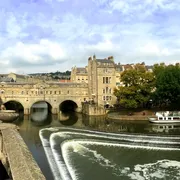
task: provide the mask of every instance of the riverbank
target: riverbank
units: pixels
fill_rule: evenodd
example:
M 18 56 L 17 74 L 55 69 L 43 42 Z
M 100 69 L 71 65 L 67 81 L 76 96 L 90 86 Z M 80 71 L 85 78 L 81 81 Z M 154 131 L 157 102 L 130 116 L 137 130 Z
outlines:
M 149 117 L 155 117 L 155 113 L 153 111 L 149 110 L 143 110 L 145 111 L 133 112 L 126 112 L 122 111 L 121 113 L 121 111 L 115 112 L 110 112 L 107 114 L 107 118 L 109 119 L 120 120 L 141 120 L 145 121 L 143 120 L 148 120 Z

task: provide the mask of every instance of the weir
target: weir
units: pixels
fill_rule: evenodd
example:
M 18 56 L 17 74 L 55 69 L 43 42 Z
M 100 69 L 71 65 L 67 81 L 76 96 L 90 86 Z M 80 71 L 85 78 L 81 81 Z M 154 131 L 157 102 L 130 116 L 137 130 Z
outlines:
M 180 162 L 175 160 L 172 155 L 178 156 L 180 152 L 180 136 L 164 136 L 158 137 L 154 135 L 136 134 L 132 134 L 120 133 L 122 134 L 109 133 L 87 130 L 68 128 L 47 128 L 41 130 L 39 135 L 55 179 L 59 176 L 63 180 L 79 179 L 90 178 L 86 176 L 84 171 L 86 171 L 84 166 L 91 167 L 93 165 L 87 165 L 93 163 L 96 168 L 95 173 L 101 172 L 108 173 L 106 178 L 118 179 L 121 177 L 125 177 L 136 176 L 142 178 L 137 169 L 138 169 L 142 172 L 143 176 L 147 176 L 146 180 L 152 176 L 159 176 L 156 171 L 156 165 L 162 170 L 161 175 L 165 178 L 171 178 L 172 174 L 171 169 L 178 175 L 176 171 L 178 168 L 180 171 Z M 152 155 L 152 161 L 146 161 L 147 155 L 148 154 Z M 144 169 L 148 168 L 148 175 L 144 174 Z M 173 163 L 177 165 L 176 169 Z M 142 157 L 138 160 L 138 156 Z M 120 161 L 116 160 L 120 157 Z M 132 157 L 129 160 L 128 156 Z M 106 155 L 108 151 L 110 154 Z M 125 160 L 125 153 L 127 157 Z M 151 175 L 151 168 L 153 172 Z M 82 160 L 83 164 L 80 164 Z M 118 156 L 122 154 L 122 156 Z M 134 169 L 130 168 L 134 167 Z

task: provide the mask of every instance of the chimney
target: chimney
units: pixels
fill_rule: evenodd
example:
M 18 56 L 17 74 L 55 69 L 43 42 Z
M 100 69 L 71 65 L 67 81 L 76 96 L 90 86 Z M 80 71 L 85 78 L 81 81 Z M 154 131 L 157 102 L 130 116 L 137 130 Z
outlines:
M 96 60 L 96 55 L 94 53 L 93 58 L 93 60 Z
M 113 56 L 109 56 L 108 59 L 108 60 L 112 60 L 110 61 L 114 62 L 114 57 Z
M 88 60 L 92 60 L 92 57 L 89 57 Z

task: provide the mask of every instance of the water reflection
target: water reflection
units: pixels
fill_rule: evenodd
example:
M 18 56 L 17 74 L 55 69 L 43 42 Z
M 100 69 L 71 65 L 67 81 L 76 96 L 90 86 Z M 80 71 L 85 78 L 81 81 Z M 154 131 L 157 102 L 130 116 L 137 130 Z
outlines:
M 21 114 L 19 119 L 13 122 L 20 127 L 20 133 L 33 155 L 33 156 L 39 165 L 47 179 L 54 179 L 50 173 L 49 165 L 48 165 L 41 142 L 39 138 L 39 131 L 46 127 L 64 127 L 66 126 L 75 128 L 87 129 L 108 132 L 122 133 L 123 132 L 135 133 L 152 134 L 156 134 L 157 136 L 161 136 L 161 134 L 178 135 L 180 134 L 180 125 L 159 125 L 150 123 L 147 121 L 126 121 L 110 120 L 103 116 L 96 117 L 92 117 L 84 115 L 77 113 L 70 113 L 55 115 L 48 113 L 48 108 L 39 108 L 41 109 L 35 108 L 34 109 L 29 116 Z
M 51 116 L 48 112 L 48 107 L 47 103 L 39 102 L 41 103 L 37 103 L 33 104 L 32 108 L 31 109 L 30 120 L 31 118 L 32 124 L 34 124 L 36 126 L 44 126 L 50 124 L 52 120 Z
M 71 126 L 77 123 L 78 119 L 78 117 L 77 113 L 73 112 L 69 112 L 68 114 L 68 112 L 64 113 L 60 112 L 59 115 L 58 119 L 62 125 L 69 126 Z

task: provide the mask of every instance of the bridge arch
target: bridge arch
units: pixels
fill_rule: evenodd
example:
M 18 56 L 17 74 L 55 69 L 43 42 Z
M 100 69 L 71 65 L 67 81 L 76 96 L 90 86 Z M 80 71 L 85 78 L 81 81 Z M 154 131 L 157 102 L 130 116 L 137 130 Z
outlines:
M 35 101 L 30 104 L 30 112 L 32 111 L 33 107 L 36 108 L 34 107 L 41 108 L 48 108 L 48 112 L 52 112 L 52 106 L 48 101 L 44 100 L 37 100 L 39 101 Z
M 59 111 L 64 112 L 72 111 L 76 112 L 78 108 L 78 106 L 76 102 L 72 100 L 64 100 L 64 101 L 60 103 L 59 107 Z
M 7 110 L 15 110 L 17 112 L 24 112 L 24 108 L 23 103 L 19 102 L 21 101 L 15 100 L 9 100 L 3 103 L 3 104 Z

